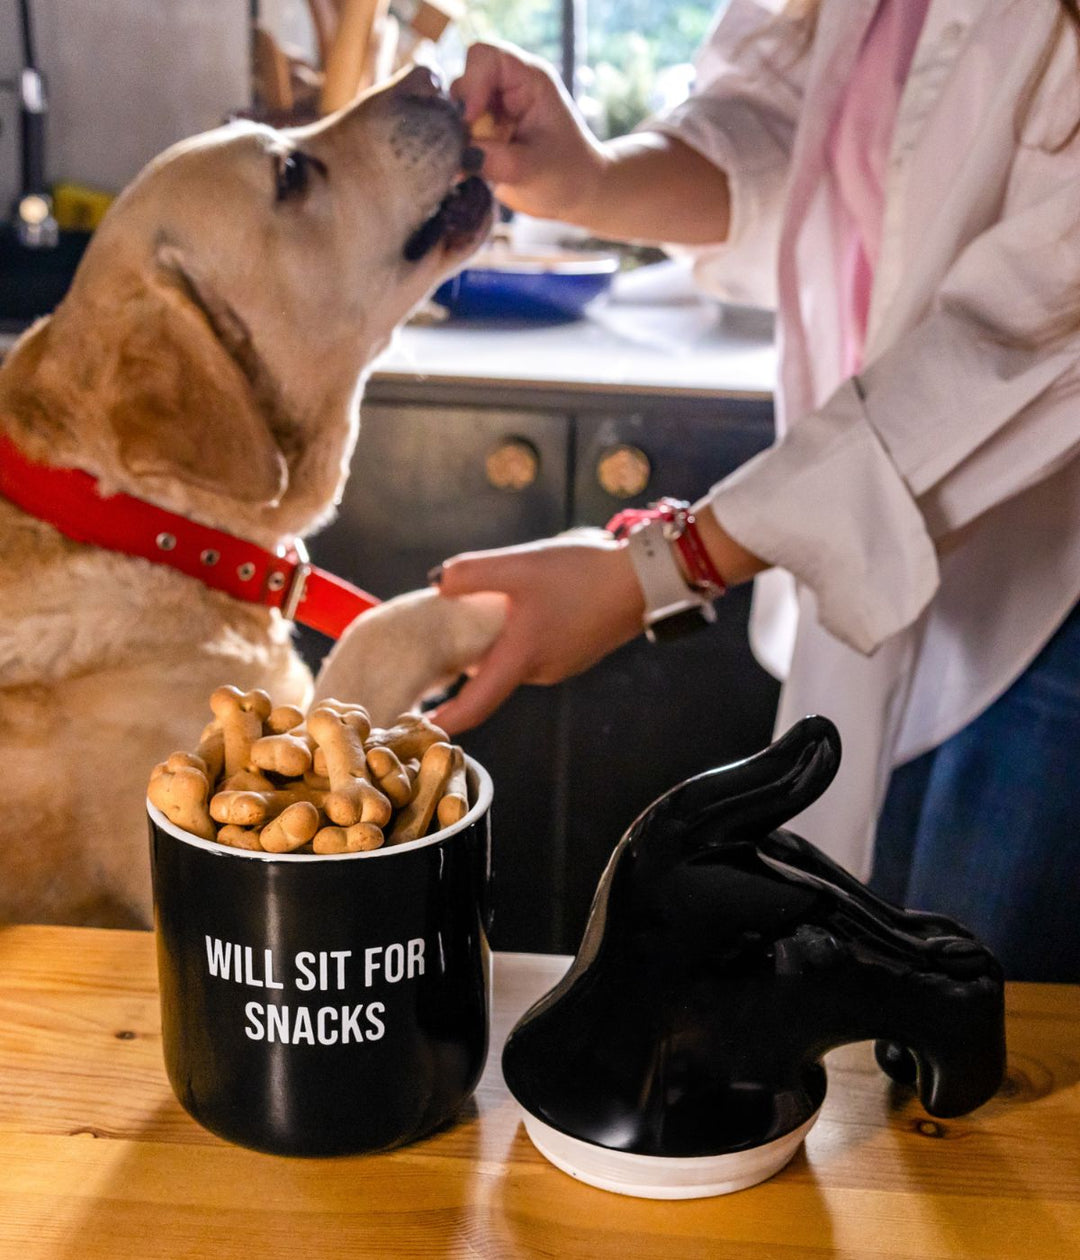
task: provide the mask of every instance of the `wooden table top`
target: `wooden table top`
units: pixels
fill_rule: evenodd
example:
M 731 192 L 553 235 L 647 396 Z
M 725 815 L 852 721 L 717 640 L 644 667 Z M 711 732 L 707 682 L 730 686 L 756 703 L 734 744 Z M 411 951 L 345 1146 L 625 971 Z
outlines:
M 533 1257 L 639 1260 L 769 1260 L 773 1257 L 979 1257 L 1080 1257 L 1080 986 L 1011 985 L 1008 992 L 1009 1070 L 998 1097 L 969 1117 L 937 1122 L 876 1069 L 869 1044 L 842 1048 L 828 1056 L 829 1090 L 821 1117 L 792 1163 L 772 1180 L 742 1192 L 713 1199 L 669 1202 L 630 1199 L 581 1184 L 550 1166 L 531 1146 L 498 1070 L 504 1036 L 525 1007 L 558 979 L 568 960 L 536 955 L 496 955 L 492 1054 L 475 1098 L 455 1125 L 430 1138 L 384 1155 L 326 1160 L 285 1159 L 246 1151 L 211 1136 L 186 1115 L 171 1093 L 162 1064 L 153 941 L 149 933 L 34 927 L 0 929 L 0 1257 L 33 1260 L 204 1257 L 210 1260 L 462 1257 L 470 1259 Z

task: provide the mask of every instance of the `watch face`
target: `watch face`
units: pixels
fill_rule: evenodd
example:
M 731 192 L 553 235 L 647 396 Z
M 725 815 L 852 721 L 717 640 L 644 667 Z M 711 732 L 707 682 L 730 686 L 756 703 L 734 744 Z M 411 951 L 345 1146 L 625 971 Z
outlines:
M 695 602 L 672 614 L 648 623 L 645 629 L 646 637 L 652 642 L 662 642 L 681 638 L 702 628 L 716 619 L 715 609 L 711 603 L 699 603 Z

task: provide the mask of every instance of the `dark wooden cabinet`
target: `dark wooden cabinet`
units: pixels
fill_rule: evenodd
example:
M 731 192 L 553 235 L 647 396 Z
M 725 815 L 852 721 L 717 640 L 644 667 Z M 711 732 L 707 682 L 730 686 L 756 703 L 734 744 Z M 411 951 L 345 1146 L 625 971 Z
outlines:
M 496 404 L 489 390 L 442 400 L 422 404 L 387 385 L 370 387 L 350 479 L 336 521 L 309 542 L 314 560 L 384 598 L 424 584 L 428 570 L 450 554 L 546 537 L 572 525 L 603 525 L 620 507 L 641 505 L 664 494 L 693 499 L 772 440 L 771 407 L 763 400 L 632 398 L 586 394 L 557 398 L 504 391 Z M 740 588 L 719 601 L 717 623 L 676 643 L 654 646 L 640 638 L 583 675 L 552 688 L 522 688 L 483 726 L 460 741 L 494 776 L 494 943 L 498 949 L 574 952 L 597 881 L 610 852 L 627 825 L 653 798 L 686 776 L 747 755 L 770 740 L 778 685 L 755 664 L 746 639 L 749 591 Z M 518 489 L 498 488 L 488 477 L 488 457 L 508 445 L 534 463 L 535 479 Z M 625 499 L 609 492 L 600 479 L 604 459 L 614 452 L 626 453 L 634 475 L 648 474 L 639 492 Z M 315 666 L 328 644 L 305 634 L 300 647 Z

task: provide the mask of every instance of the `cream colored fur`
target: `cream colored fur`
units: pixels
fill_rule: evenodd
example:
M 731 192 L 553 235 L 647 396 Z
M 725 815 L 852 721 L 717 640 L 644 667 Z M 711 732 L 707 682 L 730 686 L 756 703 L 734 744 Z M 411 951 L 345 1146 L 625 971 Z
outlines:
M 479 241 L 439 247 L 418 264 L 402 260 L 403 240 L 434 210 L 457 174 L 463 137 L 455 115 L 434 100 L 418 99 L 409 83 L 392 85 L 314 127 L 284 133 L 242 124 L 184 142 L 157 159 L 117 201 L 95 236 L 64 303 L 20 339 L 0 371 L 0 426 L 30 458 L 83 468 L 99 477 L 105 493 L 121 489 L 269 547 L 327 522 L 343 487 L 357 434 L 359 398 L 367 366 L 410 311 Z M 221 683 L 267 688 L 276 702 L 307 703 L 313 680 L 290 644 L 291 628 L 277 613 L 242 604 L 164 567 L 73 543 L 0 499 L 0 920 L 149 926 L 151 911 L 144 796 L 151 767 L 171 751 L 193 747 L 209 717 L 208 696 Z M 406 689 L 384 699 L 404 709 L 436 677 L 454 670 L 428 608 L 418 638 L 400 623 L 362 636 L 371 677 L 408 678 Z M 326 166 L 301 199 L 275 200 L 275 154 L 296 143 Z M 485 637 L 462 639 L 463 664 Z M 365 679 L 340 666 L 335 685 Z
M 482 594 L 453 599 L 441 598 L 433 589 L 405 593 L 376 607 L 354 621 L 325 660 L 316 681 L 315 698 L 360 696 L 377 724 L 384 724 L 433 690 L 455 681 L 467 666 L 479 660 L 497 637 L 506 616 L 503 596 Z

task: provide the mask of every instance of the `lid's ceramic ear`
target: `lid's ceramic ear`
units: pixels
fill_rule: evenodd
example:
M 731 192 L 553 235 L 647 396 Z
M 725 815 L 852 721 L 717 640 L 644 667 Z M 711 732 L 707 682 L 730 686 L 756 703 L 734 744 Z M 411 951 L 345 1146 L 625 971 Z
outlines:
M 912 1079 L 931 1114 L 954 1115 L 977 1106 L 995 1092 L 1004 1069 L 1003 985 L 999 965 L 959 924 L 884 904 L 811 844 L 777 827 L 825 791 L 839 764 L 840 739 L 829 721 L 811 716 L 756 757 L 691 778 L 660 798 L 635 821 L 616 848 L 599 885 L 581 948 L 565 979 L 519 1020 L 503 1051 L 503 1073 L 541 1150 L 577 1176 L 627 1193 L 675 1196 L 720 1192 L 763 1179 L 788 1160 L 817 1113 L 825 1094 L 824 1052 L 844 1042 L 879 1038 L 879 1062 L 895 1079 Z

